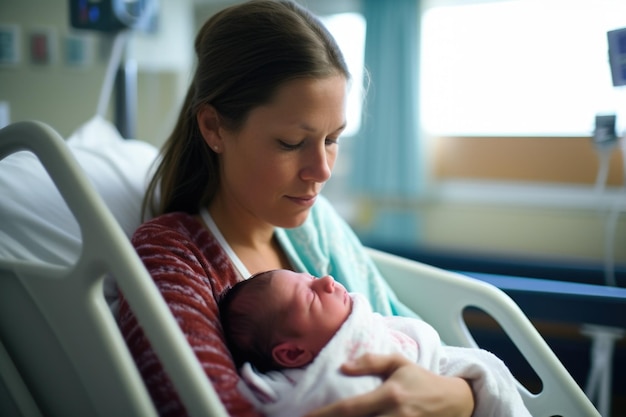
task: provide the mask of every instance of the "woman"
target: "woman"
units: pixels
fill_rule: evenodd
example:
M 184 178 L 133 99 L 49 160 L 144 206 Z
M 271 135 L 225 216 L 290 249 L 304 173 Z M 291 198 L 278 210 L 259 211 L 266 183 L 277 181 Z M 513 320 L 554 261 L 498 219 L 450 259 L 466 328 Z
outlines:
M 156 217 L 142 225 L 134 234 L 133 243 L 207 373 L 231 416 L 252 416 L 258 414 L 236 389 L 238 376 L 221 335 L 216 298 L 226 288 L 258 271 L 281 268 L 306 271 L 317 276 L 331 274 L 342 278 L 348 290 L 366 293 L 376 310 L 386 314 L 411 313 L 395 299 L 350 229 L 320 195 L 324 183 L 330 178 L 337 153 L 339 137 L 345 126 L 345 105 L 349 74 L 341 53 L 332 37 L 314 16 L 292 2 L 264 0 L 233 6 L 216 14 L 204 24 L 196 38 L 197 69 L 176 125 L 162 151 L 162 158 L 146 195 L 144 213 L 149 207 Z M 387 382 L 374 392 L 340 402 L 317 412 L 317 416 L 333 415 L 358 416 L 377 414 L 404 416 L 471 416 L 474 399 L 467 381 L 437 376 L 398 357 L 368 356 L 343 370 L 349 374 L 381 374 Z M 161 415 L 184 415 L 179 399 L 123 298 L 120 305 L 120 326 Z

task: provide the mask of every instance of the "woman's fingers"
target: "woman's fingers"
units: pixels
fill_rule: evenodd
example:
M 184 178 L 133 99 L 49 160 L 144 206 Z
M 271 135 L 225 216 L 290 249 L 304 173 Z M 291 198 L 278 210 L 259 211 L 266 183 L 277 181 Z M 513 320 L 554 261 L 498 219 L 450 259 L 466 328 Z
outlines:
M 314 411 L 306 417 L 328 417 L 332 416 L 355 417 L 377 416 L 400 417 L 466 417 L 471 415 L 474 405 L 471 389 L 465 380 L 437 375 L 410 361 L 401 355 L 385 355 L 367 354 L 341 367 L 345 374 L 354 376 L 363 375 L 378 375 L 385 381 L 380 387 L 368 393 L 342 400 Z

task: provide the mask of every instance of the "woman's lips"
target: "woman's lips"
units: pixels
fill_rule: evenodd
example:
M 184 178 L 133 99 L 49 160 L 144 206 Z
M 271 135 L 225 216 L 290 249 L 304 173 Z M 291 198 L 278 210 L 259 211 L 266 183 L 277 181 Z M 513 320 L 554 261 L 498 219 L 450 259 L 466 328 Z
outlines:
M 287 196 L 287 198 L 291 200 L 293 202 L 302 206 L 308 207 L 312 206 L 315 203 L 317 195 L 312 195 L 314 196 L 300 196 L 302 197 Z

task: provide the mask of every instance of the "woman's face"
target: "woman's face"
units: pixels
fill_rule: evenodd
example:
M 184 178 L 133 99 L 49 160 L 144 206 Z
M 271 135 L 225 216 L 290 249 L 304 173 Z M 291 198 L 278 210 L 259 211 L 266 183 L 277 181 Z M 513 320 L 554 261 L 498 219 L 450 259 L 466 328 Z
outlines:
M 221 185 L 215 200 L 241 222 L 251 221 L 267 223 L 273 226 L 289 228 L 302 225 L 324 184 L 330 178 L 338 150 L 338 139 L 345 126 L 346 80 L 342 75 L 319 79 L 308 78 L 291 80 L 280 87 L 272 101 L 251 111 L 241 129 L 232 131 L 221 128 L 219 132 L 221 152 Z

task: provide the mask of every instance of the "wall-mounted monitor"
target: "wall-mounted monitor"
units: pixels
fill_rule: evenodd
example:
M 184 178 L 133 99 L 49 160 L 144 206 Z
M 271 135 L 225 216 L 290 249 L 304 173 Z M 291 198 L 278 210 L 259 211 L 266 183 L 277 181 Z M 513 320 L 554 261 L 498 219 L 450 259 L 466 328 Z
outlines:
M 626 28 L 618 29 L 607 32 L 609 55 L 609 59 L 611 70 L 612 80 L 613 86 L 622 86 L 626 85 Z

